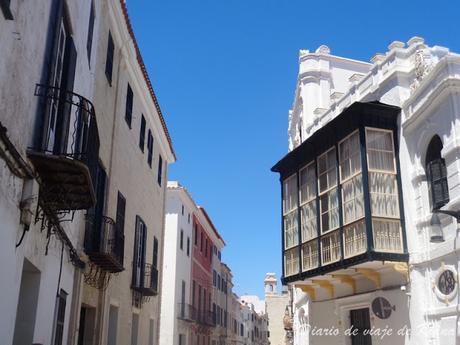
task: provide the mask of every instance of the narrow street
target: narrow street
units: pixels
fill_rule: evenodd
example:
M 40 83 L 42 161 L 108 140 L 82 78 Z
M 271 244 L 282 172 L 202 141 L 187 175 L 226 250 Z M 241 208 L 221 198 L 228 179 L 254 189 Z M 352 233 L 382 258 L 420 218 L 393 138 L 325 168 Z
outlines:
M 460 345 L 459 243 L 460 201 L 460 80 L 459 5 L 357 2 L 339 4 L 265 0 L 204 1 L 48 0 L 0 0 L 0 277 L 0 345 Z

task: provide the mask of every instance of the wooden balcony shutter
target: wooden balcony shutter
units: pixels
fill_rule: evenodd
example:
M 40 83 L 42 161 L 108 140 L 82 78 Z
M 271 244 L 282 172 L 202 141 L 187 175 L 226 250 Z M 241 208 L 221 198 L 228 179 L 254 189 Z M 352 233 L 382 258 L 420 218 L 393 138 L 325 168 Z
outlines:
M 438 209 L 440 208 L 449 202 L 449 194 L 447 178 L 447 174 L 445 161 L 443 158 L 439 158 L 432 161 L 427 164 L 428 183 L 429 187 L 432 205 L 432 209 Z
M 123 264 L 124 252 L 124 228 L 125 218 L 126 200 L 123 195 L 119 192 L 118 193 L 117 200 L 116 223 L 117 232 L 119 233 L 122 240 L 117 243 L 118 248 L 116 248 L 117 253 L 119 253 L 119 254 L 121 261 L 122 259 L 121 264 Z

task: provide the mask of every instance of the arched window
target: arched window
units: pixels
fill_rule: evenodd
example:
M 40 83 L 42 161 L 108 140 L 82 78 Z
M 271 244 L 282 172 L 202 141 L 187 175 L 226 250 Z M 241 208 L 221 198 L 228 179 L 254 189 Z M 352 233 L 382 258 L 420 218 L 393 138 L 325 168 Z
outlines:
M 425 164 L 426 162 L 426 170 L 431 206 L 433 210 L 440 208 L 449 202 L 449 196 L 447 176 L 445 160 L 441 156 L 441 151 L 443 147 L 442 142 L 439 136 L 435 135 L 431 140 L 427 150 Z

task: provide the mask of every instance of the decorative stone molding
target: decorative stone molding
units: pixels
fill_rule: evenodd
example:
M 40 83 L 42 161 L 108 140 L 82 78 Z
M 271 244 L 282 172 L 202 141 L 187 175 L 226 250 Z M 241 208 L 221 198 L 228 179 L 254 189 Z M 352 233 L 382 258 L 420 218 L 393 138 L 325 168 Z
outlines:
M 375 64 L 380 63 L 385 60 L 385 55 L 381 53 L 376 53 L 371 59 L 370 61 Z
M 412 46 L 418 44 L 422 44 L 424 43 L 424 39 L 421 37 L 416 36 L 412 37 L 412 38 L 408 40 L 407 44 L 409 45 L 407 46 Z
M 405 46 L 405 43 L 400 41 L 394 41 L 388 45 L 388 49 L 391 50 L 402 48 L 406 47 Z
M 433 65 L 430 52 L 425 49 L 419 49 L 414 53 L 413 57 L 413 61 L 415 77 L 414 82 L 410 85 L 411 93 L 419 86 L 421 82 L 425 77 L 433 69 Z
M 364 76 L 363 74 L 358 73 L 354 73 L 354 74 L 350 76 L 349 81 L 353 83 L 355 83 L 361 80 Z
M 344 93 L 336 91 L 332 92 L 334 93 L 331 93 L 330 97 L 332 101 L 336 101 L 343 97 Z
M 316 49 L 315 53 L 320 54 L 330 54 L 331 52 L 329 47 L 325 45 L 322 45 Z

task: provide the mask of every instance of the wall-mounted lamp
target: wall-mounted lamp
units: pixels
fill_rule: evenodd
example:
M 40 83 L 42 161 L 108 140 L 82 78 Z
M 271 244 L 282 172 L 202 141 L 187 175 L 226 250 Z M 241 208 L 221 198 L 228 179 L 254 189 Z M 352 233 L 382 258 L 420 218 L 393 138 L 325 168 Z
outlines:
M 436 209 L 431 212 L 433 212 L 430 223 L 430 241 L 434 243 L 437 243 L 444 242 L 444 238 L 441 223 L 438 214 L 446 214 L 451 216 L 455 218 L 456 219 L 458 224 L 460 223 L 460 211 L 453 211 Z

